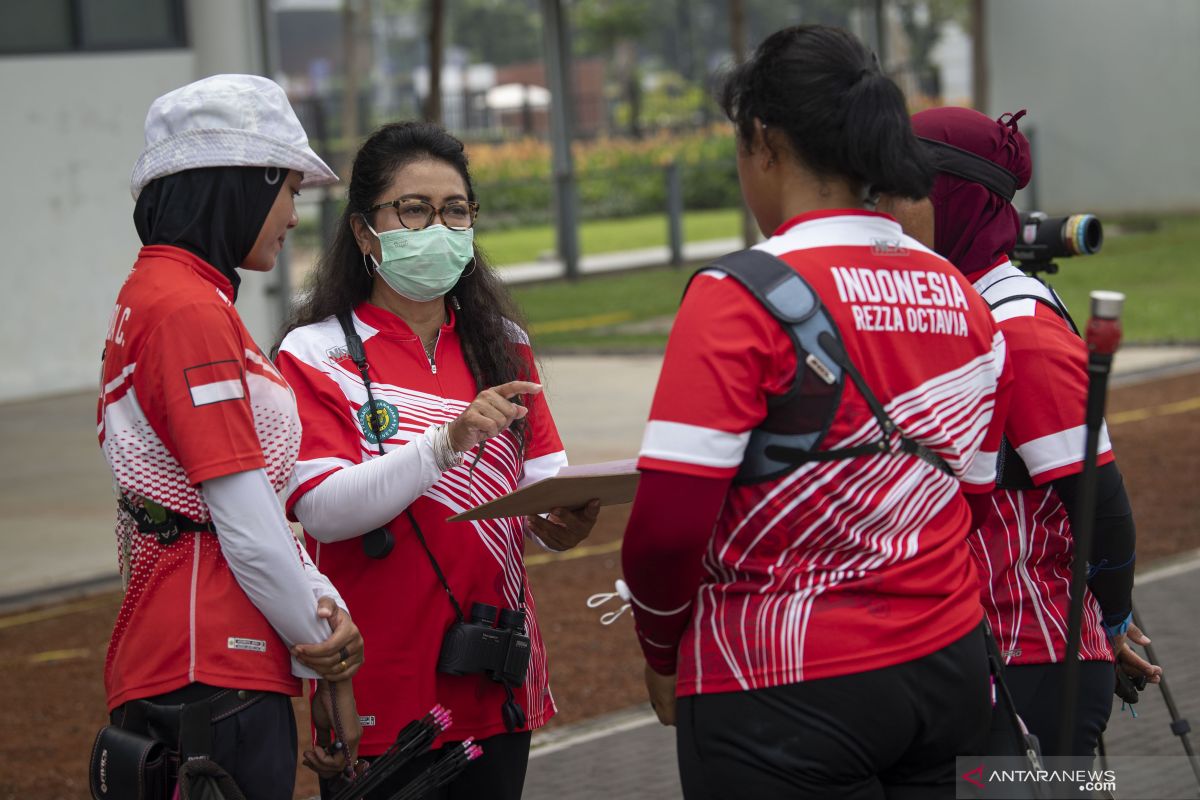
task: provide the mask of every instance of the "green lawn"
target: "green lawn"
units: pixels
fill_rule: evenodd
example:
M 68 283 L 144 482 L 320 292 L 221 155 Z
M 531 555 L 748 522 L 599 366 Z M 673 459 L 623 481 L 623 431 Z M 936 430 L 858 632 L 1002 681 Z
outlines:
M 1171 341 L 1200 342 L 1200 217 L 1167 218 L 1157 230 L 1117 235 L 1115 223 L 1100 255 L 1061 260 L 1061 273 L 1050 278 L 1051 284 L 1061 293 L 1081 326 L 1087 321 L 1089 290 L 1107 289 L 1125 292 L 1127 299 L 1123 321 L 1126 342 L 1157 343 Z M 535 345 L 542 348 L 608 350 L 662 347 L 667 335 L 657 330 L 619 330 L 623 324 L 663 318 L 675 313 L 685 283 L 695 266 L 678 269 L 660 268 L 615 275 L 588 277 L 573 285 L 564 282 L 516 288 L 515 293 L 532 325 Z M 662 244 L 665 230 L 657 241 L 652 238 L 663 224 L 660 217 L 649 217 L 617 222 L 595 223 L 583 227 L 584 251 L 589 252 L 587 245 L 613 250 Z M 737 211 L 689 214 L 688 238 L 711 238 L 736 235 L 738 223 Z M 531 237 L 529 230 L 489 234 Z M 606 240 L 599 230 L 607 230 L 612 238 Z M 646 238 L 630 241 L 635 234 Z
M 614 350 L 655 347 L 662 348 L 667 336 L 660 332 L 613 332 L 614 322 L 636 322 L 672 316 L 677 309 L 684 288 L 695 267 L 687 266 L 676 269 L 668 267 L 641 270 L 621 274 L 584 277 L 576 284 L 558 282 L 514 287 L 514 295 L 527 315 L 536 348 Z M 564 324 L 576 330 L 554 330 Z
M 1107 237 L 1101 252 L 1094 256 L 1066 259 L 1059 262 L 1060 272 L 1047 280 L 1062 296 L 1079 325 L 1085 325 L 1089 312 L 1088 292 L 1097 288 L 1123 292 L 1127 297 L 1122 321 L 1125 341 L 1149 343 L 1187 341 L 1200 342 L 1200 216 L 1167 218 L 1157 230 Z
M 667 245 L 668 239 L 666 215 L 650 215 L 620 219 L 585 221 L 580 225 L 580 246 L 582 254 L 587 255 Z M 497 267 L 535 261 L 543 254 L 555 252 L 555 233 L 552 224 L 496 231 L 481 231 L 477 234 L 479 246 L 485 251 L 491 263 Z M 740 212 L 736 208 L 687 212 L 684 217 L 684 241 L 696 241 L 740 236 Z

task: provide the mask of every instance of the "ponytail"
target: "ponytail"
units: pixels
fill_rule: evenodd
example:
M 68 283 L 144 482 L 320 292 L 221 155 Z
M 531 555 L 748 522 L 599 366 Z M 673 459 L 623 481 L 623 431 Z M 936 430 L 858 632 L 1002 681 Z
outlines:
M 930 192 L 934 178 L 933 166 L 913 133 L 902 92 L 890 78 L 877 71 L 866 74 L 847 92 L 845 120 L 842 136 L 843 152 L 841 158 L 846 173 L 867 185 L 871 193 L 883 193 L 918 199 L 926 197 Z
M 902 91 L 882 72 L 874 55 L 857 39 L 844 30 L 818 25 L 803 25 L 782 29 L 766 39 L 748 61 L 729 70 L 718 88 L 718 101 L 735 126 L 744 146 L 753 140 L 754 119 L 785 134 L 795 156 L 819 176 L 839 176 L 859 184 L 865 195 L 888 193 L 916 199 L 927 196 L 932 186 L 934 169 L 913 133 Z

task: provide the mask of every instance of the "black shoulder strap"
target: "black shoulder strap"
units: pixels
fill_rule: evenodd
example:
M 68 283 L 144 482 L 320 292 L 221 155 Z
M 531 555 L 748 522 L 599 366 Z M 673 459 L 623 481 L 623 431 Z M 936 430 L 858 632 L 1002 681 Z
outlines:
M 803 437 L 798 441 L 786 442 L 787 437 L 778 437 L 777 441 L 752 436 L 768 459 L 795 467 L 813 461 L 829 461 L 861 456 L 892 453 L 891 436 L 897 427 L 846 352 L 831 318 L 826 313 L 818 326 L 817 314 L 823 310 L 819 295 L 793 268 L 780 259 L 761 250 L 751 249 L 724 255 L 704 269 L 717 270 L 737 280 L 787 331 L 796 350 L 797 370 L 793 385 L 785 395 L 774 399 L 773 410 L 783 414 L 794 413 L 801 395 L 807 370 L 811 369 L 826 385 L 838 381 L 839 391 L 828 396 L 829 401 L 820 411 L 824 419 L 811 421 L 807 428 L 819 430 L 819 435 Z M 817 449 L 835 415 L 840 399 L 840 378 L 847 374 L 865 399 L 881 431 L 880 440 L 854 447 L 829 450 Z M 953 471 L 939 455 L 900 433 L 898 450 L 918 457 L 953 477 Z M 833 361 L 834 369 L 820 359 L 818 349 Z M 779 473 L 767 473 L 756 479 L 764 480 Z
M 722 256 L 710 265 L 694 273 L 691 280 L 706 270 L 717 270 L 737 279 L 782 325 L 789 326 L 799 324 L 812 317 L 821 307 L 819 298 L 798 273 L 782 260 L 761 250 L 751 249 L 739 251 Z
M 346 311 L 336 315 L 344 335 L 349 355 L 359 370 L 367 396 L 368 412 L 366 416 L 367 423 L 375 434 L 378 451 L 381 456 L 385 454 L 382 433 L 378 426 L 375 411 L 375 404 L 369 374 L 369 367 L 362 341 L 355 330 L 350 312 Z M 404 511 L 419 542 L 424 550 L 437 577 L 448 597 L 459 622 L 465 619 L 461 606 L 454 595 L 443 572 L 435 558 L 412 511 L 410 507 Z M 366 533 L 366 537 L 380 536 L 386 540 L 391 535 L 383 528 Z M 381 550 L 386 554 L 392 548 L 389 543 Z M 524 586 L 522 582 L 522 597 L 524 594 Z
M 383 445 L 375 429 L 374 402 L 370 387 L 369 368 L 362 340 L 355 330 L 351 314 L 348 310 L 337 314 L 336 317 L 342 329 L 346 343 L 349 356 L 355 364 L 359 371 L 368 395 L 368 402 L 370 406 L 368 417 L 368 422 L 377 435 L 377 443 L 380 455 L 384 454 Z
M 984 291 L 989 291 L 998 284 L 1007 280 L 1020 277 L 1029 280 L 1036 281 L 1045 291 L 1047 296 L 1028 292 L 1024 292 L 1005 296 L 993 302 L 985 299 L 990 310 L 994 310 L 1010 302 L 1021 300 L 1033 300 L 1049 308 L 1067 323 L 1075 334 L 1080 336 L 1080 331 L 1058 294 L 1048 283 L 1033 275 L 1011 275 L 994 283 Z

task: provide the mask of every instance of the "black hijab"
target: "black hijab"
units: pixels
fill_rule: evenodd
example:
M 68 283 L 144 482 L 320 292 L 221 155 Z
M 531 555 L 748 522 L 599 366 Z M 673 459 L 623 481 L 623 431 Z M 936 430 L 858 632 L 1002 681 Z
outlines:
M 224 274 L 232 282 L 235 298 L 240 281 L 237 269 L 249 254 L 288 175 L 288 170 L 274 167 L 210 167 L 187 170 L 156 179 L 143 188 L 136 202 L 134 213 L 134 223 L 143 245 L 169 245 L 181 248 L 201 258 Z

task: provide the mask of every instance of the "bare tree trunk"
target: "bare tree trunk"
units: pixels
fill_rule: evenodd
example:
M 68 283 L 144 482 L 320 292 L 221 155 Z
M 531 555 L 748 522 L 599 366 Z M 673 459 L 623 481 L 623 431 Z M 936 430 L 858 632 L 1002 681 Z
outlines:
M 743 0 L 729 0 L 731 45 L 731 50 L 734 60 L 739 63 L 745 60 L 745 17 Z
M 629 106 L 628 134 L 633 138 L 641 138 L 639 86 L 637 84 L 637 46 L 633 39 L 623 37 L 615 42 L 613 49 L 613 60 L 618 82 Z
M 890 55 L 888 45 L 886 6 L 885 0 L 874 0 L 874 19 L 877 60 L 883 73 L 889 75 L 889 61 Z
M 986 19 L 986 0 L 973 0 L 971 19 L 973 89 L 972 105 L 976 109 L 988 114 L 989 103 L 988 90 L 989 85 Z
M 444 32 L 444 0 L 429 0 L 429 36 L 428 41 L 429 63 L 429 91 L 424 110 L 424 116 L 427 121 L 440 123 L 442 119 L 441 74 L 443 58 Z
M 745 61 L 745 17 L 743 0 L 729 0 L 731 47 L 731 51 L 736 64 Z M 742 236 L 744 247 L 750 248 L 759 240 L 759 234 L 756 223 L 747 207 L 743 201 L 741 220 Z
M 359 123 L 360 111 L 359 104 L 362 73 L 363 48 L 360 33 L 363 13 L 360 7 L 360 0 L 343 0 L 342 11 L 342 39 L 344 66 L 340 134 L 341 145 L 336 161 L 336 167 L 343 176 L 349 176 L 355 145 L 360 135 Z

